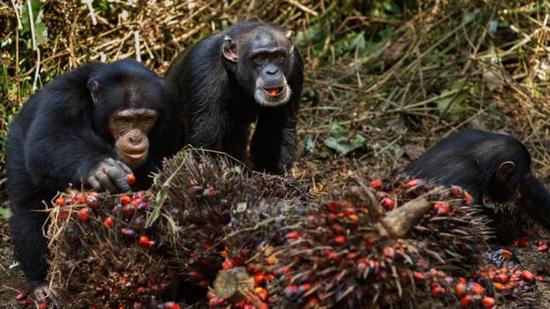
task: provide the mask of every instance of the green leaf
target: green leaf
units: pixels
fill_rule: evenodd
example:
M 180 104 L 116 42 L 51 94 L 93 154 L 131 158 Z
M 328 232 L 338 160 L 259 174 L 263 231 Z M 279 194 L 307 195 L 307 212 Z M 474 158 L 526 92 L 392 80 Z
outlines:
M 0 218 L 5 219 L 9 219 L 12 215 L 11 211 L 8 206 L 4 206 L 0 207 Z
M 357 134 L 350 139 L 342 136 L 338 137 L 329 137 L 324 140 L 324 144 L 329 148 L 337 152 L 339 155 L 344 156 L 360 148 L 365 144 L 366 140 L 362 135 Z
M 48 30 L 46 26 L 43 22 L 41 22 L 36 24 L 35 25 L 35 38 L 37 46 L 47 43 L 47 38 Z
M 343 127 L 340 123 L 336 122 L 332 122 L 330 125 L 330 132 L 335 136 L 341 136 L 347 133 L 347 129 Z
M 313 153 L 315 148 L 315 141 L 313 137 L 311 136 L 307 136 L 305 139 L 304 144 L 305 150 L 310 153 Z
M 329 148 L 335 151 L 341 155 L 344 156 L 350 152 L 351 152 L 351 148 L 350 147 L 343 138 L 328 137 L 328 138 L 324 140 L 324 144 Z
M 366 140 L 366 138 L 361 135 L 357 134 L 350 140 L 350 143 L 352 150 L 355 150 L 361 147 L 365 144 Z

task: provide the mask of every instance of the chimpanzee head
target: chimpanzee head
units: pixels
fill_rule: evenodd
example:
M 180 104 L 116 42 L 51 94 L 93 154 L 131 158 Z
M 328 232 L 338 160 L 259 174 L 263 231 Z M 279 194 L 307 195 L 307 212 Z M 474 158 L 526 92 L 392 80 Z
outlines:
M 164 82 L 157 76 L 142 65 L 132 60 L 123 60 L 104 67 L 91 76 L 87 83 L 94 111 L 94 128 L 105 140 L 113 142 L 119 159 L 132 168 L 138 168 L 145 162 L 149 155 L 150 143 L 161 137 L 154 138 L 162 131 L 165 121 L 161 120 L 168 112 L 166 102 L 170 100 L 167 96 L 168 91 Z
M 237 79 L 238 83 L 252 96 L 259 105 L 266 106 L 277 106 L 287 103 L 291 95 L 291 90 L 287 81 L 293 67 L 294 51 L 294 46 L 291 40 L 292 31 L 286 31 L 271 25 L 266 24 L 259 27 L 255 27 L 249 30 L 238 33 L 233 36 L 230 32 L 224 36 L 222 46 L 222 56 L 230 66 Z

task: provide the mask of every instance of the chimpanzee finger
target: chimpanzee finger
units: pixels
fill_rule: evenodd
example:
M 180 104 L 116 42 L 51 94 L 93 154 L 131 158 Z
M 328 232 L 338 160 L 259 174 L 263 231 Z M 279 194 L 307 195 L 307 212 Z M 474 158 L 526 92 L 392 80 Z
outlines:
M 96 191 L 101 191 L 102 187 L 100 183 L 96 178 L 95 175 L 94 175 L 87 177 L 87 183 Z
M 111 166 L 106 169 L 106 174 L 110 177 L 111 181 L 115 183 L 118 188 L 123 192 L 126 192 L 131 190 L 129 183 L 128 185 L 127 177 L 127 173 L 123 170 L 117 166 Z
M 119 191 L 116 185 L 113 184 L 109 176 L 104 171 L 100 171 L 95 174 L 96 177 L 99 181 L 102 187 L 102 188 L 106 189 L 109 193 L 116 193 Z
M 124 172 L 128 175 L 128 174 L 132 174 L 133 172 L 128 166 L 121 161 L 116 161 L 116 162 L 121 169 L 125 171 Z

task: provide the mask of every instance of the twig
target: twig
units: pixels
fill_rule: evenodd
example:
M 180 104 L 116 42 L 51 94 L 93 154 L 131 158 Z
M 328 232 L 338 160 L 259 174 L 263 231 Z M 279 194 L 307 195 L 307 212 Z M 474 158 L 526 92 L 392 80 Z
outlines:
M 286 0 L 288 3 L 297 7 L 307 13 L 312 15 L 316 17 L 318 16 L 318 13 L 314 11 L 300 3 L 294 0 Z
M 141 62 L 140 41 L 139 31 L 134 31 L 135 50 L 136 54 L 136 60 L 139 62 Z
M 20 14 L 19 16 L 19 11 L 14 1 L 15 0 L 11 0 L 11 2 L 15 12 L 17 21 L 18 22 L 18 26 L 17 28 L 18 30 L 22 30 L 23 28 L 21 21 Z
M 92 0 L 85 0 L 86 4 L 90 12 L 90 15 L 92 19 L 92 23 L 94 26 L 97 25 L 97 20 L 95 14 L 94 9 L 92 5 Z
M 31 38 L 32 42 L 33 50 L 36 50 L 37 48 L 35 36 L 34 17 L 32 9 L 32 5 L 30 0 L 27 0 L 27 7 L 29 18 L 29 22 L 31 30 Z

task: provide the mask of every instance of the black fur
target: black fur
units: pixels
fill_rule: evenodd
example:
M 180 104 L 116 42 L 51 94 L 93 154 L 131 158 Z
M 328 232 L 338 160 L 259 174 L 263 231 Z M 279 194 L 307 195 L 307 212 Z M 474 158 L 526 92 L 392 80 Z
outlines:
M 496 202 L 503 202 L 516 198 L 518 191 L 521 195 L 519 202 L 525 209 L 530 216 L 538 220 L 550 229 L 550 192 L 531 173 L 531 157 L 525 146 L 518 140 L 511 136 L 487 132 L 479 130 L 469 129 L 452 134 L 443 139 L 432 147 L 418 159 L 413 162 L 404 169 L 404 173 L 411 175 L 433 180 L 445 186 L 459 185 L 472 194 L 478 204 L 482 204 L 485 196 Z M 515 168 L 505 183 L 499 183 L 496 179 L 497 170 L 501 164 L 508 161 L 515 163 Z
M 16 254 L 21 263 L 27 279 L 36 286 L 45 280 L 47 269 L 47 248 L 42 229 L 47 216 L 41 211 L 58 191 L 63 191 L 70 185 L 76 188 L 86 185 L 84 178 L 105 158 L 117 159 L 113 139 L 108 128 L 108 120 L 113 111 L 126 108 L 128 104 L 155 109 L 159 112 L 159 119 L 149 135 L 150 143 L 148 159 L 141 167 L 133 171 L 137 178 L 136 189 L 143 189 L 150 185 L 148 174 L 159 166 L 163 158 L 178 150 L 180 137 L 178 120 L 173 117 L 179 112 L 174 92 L 169 85 L 139 63 L 127 59 L 110 64 L 89 64 L 59 77 L 29 99 L 12 123 L 7 139 L 7 167 L 8 193 L 13 214 L 11 221 L 12 236 Z M 103 85 L 102 99 L 97 105 L 93 103 L 88 85 L 93 79 Z M 127 96 L 131 93 L 140 96 L 138 100 L 125 99 L 121 101 L 113 99 Z
M 261 73 L 256 72 L 249 58 L 250 54 L 255 51 L 258 35 L 264 38 L 270 37 L 269 43 L 274 43 L 273 35 L 284 35 L 285 31 L 275 26 L 259 22 L 241 22 L 221 32 L 208 37 L 190 48 L 186 53 L 177 57 L 167 72 L 167 78 L 177 86 L 181 95 L 181 101 L 184 106 L 184 120 L 186 131 L 186 142 L 198 147 L 225 151 L 238 159 L 246 161 L 249 131 L 250 124 L 256 122 L 256 127 L 250 147 L 250 158 L 255 169 L 275 173 L 282 173 L 290 166 L 294 159 L 296 150 L 296 125 L 303 80 L 303 66 L 301 57 L 296 49 L 277 67 L 285 76 L 292 93 L 286 104 L 273 107 L 262 106 L 256 102 L 253 91 L 255 80 Z M 223 55 L 224 38 L 230 37 L 239 44 L 239 64 L 231 63 Z

